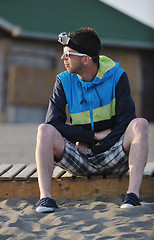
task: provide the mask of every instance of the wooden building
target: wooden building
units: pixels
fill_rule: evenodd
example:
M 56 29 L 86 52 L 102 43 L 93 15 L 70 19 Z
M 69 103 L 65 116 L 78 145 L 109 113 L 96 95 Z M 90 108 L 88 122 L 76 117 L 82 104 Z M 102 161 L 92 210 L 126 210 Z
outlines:
M 0 1 L 0 122 L 15 123 L 37 123 L 44 122 L 46 112 L 48 104 L 48 100 L 51 94 L 56 74 L 64 70 L 63 62 L 59 59 L 62 53 L 62 47 L 57 41 L 58 34 L 63 31 L 71 32 L 81 27 L 91 27 L 95 29 L 102 41 L 103 48 L 101 52 L 116 61 L 120 62 L 120 66 L 127 71 L 129 79 L 132 93 L 136 106 L 137 115 L 147 118 L 150 121 L 154 121 L 154 58 L 154 29 L 151 28 L 137 21 L 97 0 L 72 1 L 70 0 L 63 1 L 39 0 L 8 0 L 6 1 Z

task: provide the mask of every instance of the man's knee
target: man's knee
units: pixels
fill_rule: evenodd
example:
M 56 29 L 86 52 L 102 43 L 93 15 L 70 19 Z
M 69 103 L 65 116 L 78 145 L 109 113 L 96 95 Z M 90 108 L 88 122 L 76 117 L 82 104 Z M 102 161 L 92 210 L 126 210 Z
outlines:
M 38 127 L 37 139 L 40 140 L 43 138 L 44 140 L 44 138 L 46 139 L 53 138 L 56 131 L 57 131 L 52 125 L 46 124 L 42 123 L 44 124 L 40 124 Z
M 123 146 L 126 152 L 129 152 L 130 147 L 132 142 L 137 139 L 146 139 L 144 138 L 148 139 L 148 121 L 146 119 L 142 118 L 136 118 L 132 120 L 128 126 L 125 133 L 124 137 Z
M 142 118 L 137 118 L 131 121 L 132 125 L 133 132 L 134 134 L 139 136 L 148 135 L 148 121 L 146 119 Z

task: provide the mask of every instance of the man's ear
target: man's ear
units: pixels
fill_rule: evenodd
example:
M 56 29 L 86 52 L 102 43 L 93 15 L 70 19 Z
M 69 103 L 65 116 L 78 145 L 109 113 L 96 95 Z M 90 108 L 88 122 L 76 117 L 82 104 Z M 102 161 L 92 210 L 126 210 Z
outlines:
M 84 61 L 82 62 L 86 65 L 89 64 L 90 58 L 87 54 L 85 57 L 84 55 Z

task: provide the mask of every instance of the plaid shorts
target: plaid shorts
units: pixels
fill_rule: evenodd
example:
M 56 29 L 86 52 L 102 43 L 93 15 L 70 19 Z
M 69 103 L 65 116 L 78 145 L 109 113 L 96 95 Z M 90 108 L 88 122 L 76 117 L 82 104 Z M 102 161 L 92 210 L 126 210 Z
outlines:
M 105 177 L 108 175 L 115 174 L 119 177 L 123 177 L 121 176 L 128 171 L 128 158 L 123 149 L 123 136 L 122 136 L 119 141 L 114 144 L 110 149 L 104 152 L 91 157 L 86 157 L 75 144 L 65 139 L 65 151 L 62 159 L 58 161 L 58 160 L 55 159 L 55 165 L 59 166 L 64 169 L 70 172 L 74 175 L 81 176 L 102 175 Z

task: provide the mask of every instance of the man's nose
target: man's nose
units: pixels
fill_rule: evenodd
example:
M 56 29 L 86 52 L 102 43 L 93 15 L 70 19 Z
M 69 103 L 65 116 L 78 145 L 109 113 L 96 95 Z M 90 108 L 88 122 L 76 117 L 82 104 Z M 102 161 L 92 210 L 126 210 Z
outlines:
M 65 58 L 65 54 L 63 53 L 61 57 L 61 60 L 64 60 Z

